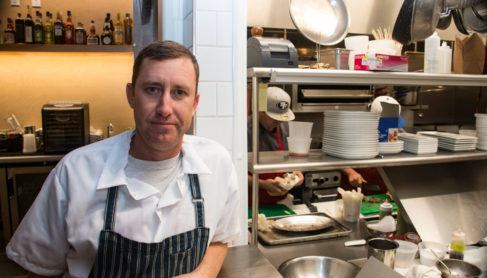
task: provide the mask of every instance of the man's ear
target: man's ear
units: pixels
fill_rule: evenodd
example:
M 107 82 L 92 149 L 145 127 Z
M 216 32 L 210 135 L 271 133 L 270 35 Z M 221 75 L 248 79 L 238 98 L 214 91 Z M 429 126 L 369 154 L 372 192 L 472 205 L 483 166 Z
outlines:
M 195 100 L 193 106 L 193 115 L 195 114 L 199 103 L 200 94 L 197 92 L 195 96 Z
M 133 109 L 135 104 L 135 95 L 134 89 L 132 83 L 127 83 L 126 88 L 126 94 L 127 100 L 131 108 Z

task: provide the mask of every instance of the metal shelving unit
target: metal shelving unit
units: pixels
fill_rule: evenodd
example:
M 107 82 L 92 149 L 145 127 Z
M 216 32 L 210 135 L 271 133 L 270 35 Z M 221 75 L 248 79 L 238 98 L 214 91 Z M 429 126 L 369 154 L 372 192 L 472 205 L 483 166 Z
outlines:
M 252 129 L 253 135 L 252 140 L 253 152 L 249 154 L 249 171 L 253 173 L 251 245 L 257 245 L 258 187 L 258 177 L 260 173 L 281 172 L 296 170 L 307 171 L 337 169 L 350 167 L 354 168 L 443 163 L 487 159 L 487 151 L 457 152 L 447 152 L 441 151 L 431 155 L 416 155 L 404 153 L 378 158 L 362 160 L 347 160 L 331 157 L 318 150 L 312 150 L 306 158 L 297 158 L 288 156 L 287 152 L 259 152 L 258 115 L 259 100 L 258 95 L 258 84 L 262 81 L 272 84 L 348 84 L 377 85 L 410 85 L 423 86 L 427 85 L 464 86 L 487 86 L 487 76 L 483 75 L 448 74 L 433 74 L 410 72 L 382 72 L 334 70 L 296 69 L 280 68 L 249 68 L 246 75 L 252 80 Z

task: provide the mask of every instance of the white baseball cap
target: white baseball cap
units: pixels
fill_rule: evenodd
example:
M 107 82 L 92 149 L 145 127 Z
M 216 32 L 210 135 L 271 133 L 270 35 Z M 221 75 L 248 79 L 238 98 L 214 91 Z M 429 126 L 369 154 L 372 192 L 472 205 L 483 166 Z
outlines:
M 266 114 L 273 119 L 279 121 L 291 121 L 295 119 L 294 113 L 290 110 L 290 106 L 291 100 L 289 94 L 282 89 L 278 87 L 267 87 L 267 109 Z

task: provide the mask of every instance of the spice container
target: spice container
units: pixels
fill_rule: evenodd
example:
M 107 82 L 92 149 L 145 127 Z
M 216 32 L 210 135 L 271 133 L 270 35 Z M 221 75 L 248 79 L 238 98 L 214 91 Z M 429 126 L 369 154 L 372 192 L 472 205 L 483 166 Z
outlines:
M 318 62 L 322 63 L 327 64 L 332 68 L 339 69 L 349 69 L 348 59 L 350 51 L 346 49 L 340 48 L 328 48 L 320 51 L 320 55 L 318 59 Z

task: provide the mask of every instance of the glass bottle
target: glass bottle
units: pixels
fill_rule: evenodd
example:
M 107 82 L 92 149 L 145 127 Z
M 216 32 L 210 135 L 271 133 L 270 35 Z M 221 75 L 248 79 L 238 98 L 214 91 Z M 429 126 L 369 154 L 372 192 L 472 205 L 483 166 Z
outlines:
M 54 40 L 55 44 L 63 44 L 64 42 L 64 24 L 63 24 L 61 12 L 57 12 L 57 17 L 54 23 Z
M 52 19 L 52 15 L 50 12 L 46 12 L 46 20 L 43 27 L 44 27 L 44 43 L 47 44 L 53 44 L 54 42 L 54 31 Z
M 68 10 L 67 13 L 67 19 L 65 23 L 64 24 L 64 43 L 67 44 L 73 44 L 74 42 L 74 26 L 72 22 L 71 13 L 72 12 Z
M 454 231 L 451 239 L 450 246 L 449 258 L 452 259 L 456 259 L 463 260 L 464 256 L 465 244 L 465 234 L 461 229 L 457 229 L 459 230 Z
M 24 26 L 25 28 L 24 33 L 25 39 L 25 43 L 32 44 L 34 41 L 33 35 L 34 23 L 32 19 L 32 17 L 30 13 L 30 7 L 28 4 L 27 9 L 27 15 L 25 20 L 24 21 Z
M 107 12 L 107 18 L 106 16 L 103 28 L 103 32 L 101 36 L 101 44 L 104 45 L 109 45 L 113 44 L 113 35 L 110 26 L 110 21 L 111 21 L 109 12 L 108 14 Z
M 131 45 L 132 43 L 132 35 L 133 25 L 133 21 L 130 17 L 130 13 L 126 13 L 124 21 L 124 30 L 125 44 Z
M 100 44 L 100 40 L 98 36 L 96 34 L 95 22 L 92 20 L 91 19 L 91 23 L 89 35 L 87 37 L 87 44 L 90 45 L 98 45 Z
M 82 45 L 82 44 L 86 44 L 86 32 L 84 28 L 82 23 L 80 22 L 79 21 L 75 30 L 75 44 Z
M 41 14 L 38 10 L 36 13 L 36 17 L 34 27 L 34 43 L 38 44 L 42 44 L 44 41 L 44 32 L 42 24 L 42 12 Z
M 120 13 L 117 13 L 117 20 L 115 24 L 114 41 L 115 44 L 118 45 L 123 45 L 124 43 L 124 27 L 122 22 L 121 19 Z
M 24 43 L 25 41 L 25 23 L 24 19 L 22 19 L 21 13 L 18 13 L 15 22 L 15 42 L 18 43 Z
M 15 35 L 14 22 L 11 18 L 7 18 L 7 23 L 6 28 L 4 34 L 4 43 L 7 44 L 14 44 L 15 42 Z

